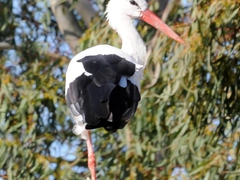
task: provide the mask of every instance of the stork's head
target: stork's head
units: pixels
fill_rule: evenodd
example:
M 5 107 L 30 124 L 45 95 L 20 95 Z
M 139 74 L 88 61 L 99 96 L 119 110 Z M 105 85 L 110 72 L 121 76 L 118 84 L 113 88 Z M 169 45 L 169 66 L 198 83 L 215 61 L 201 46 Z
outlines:
M 116 30 L 117 24 L 120 20 L 121 21 L 125 19 L 135 19 L 139 18 L 146 22 L 173 39 L 179 42 L 180 43 L 184 44 L 184 42 L 177 34 L 152 12 L 148 9 L 148 5 L 146 1 L 144 0 L 110 0 L 107 6 L 107 8 L 106 12 L 109 23 L 112 28 Z

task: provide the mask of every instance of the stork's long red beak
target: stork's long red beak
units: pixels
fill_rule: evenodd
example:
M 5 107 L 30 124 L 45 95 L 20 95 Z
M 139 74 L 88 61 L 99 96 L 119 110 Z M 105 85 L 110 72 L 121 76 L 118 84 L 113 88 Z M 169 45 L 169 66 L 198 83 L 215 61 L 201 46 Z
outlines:
M 156 28 L 158 30 L 162 32 L 171 38 L 178 42 L 182 44 L 185 44 L 183 40 L 167 25 L 158 17 L 152 12 L 151 11 L 147 9 L 148 10 L 143 11 L 142 14 L 141 18 L 142 20 Z

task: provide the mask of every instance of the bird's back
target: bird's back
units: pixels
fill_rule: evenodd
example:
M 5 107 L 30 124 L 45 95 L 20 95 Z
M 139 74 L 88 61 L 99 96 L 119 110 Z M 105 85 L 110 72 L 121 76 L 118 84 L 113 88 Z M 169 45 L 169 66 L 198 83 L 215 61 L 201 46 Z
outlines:
M 108 131 L 115 131 L 118 129 L 123 128 L 134 114 L 136 110 L 140 97 L 138 86 L 135 82 L 134 83 L 137 69 L 135 64 L 129 61 L 130 57 L 122 52 L 121 50 L 111 46 L 104 45 L 100 46 L 97 46 L 81 53 L 75 56 L 69 65 L 67 73 L 66 94 L 67 103 L 74 117 L 81 117 L 83 123 L 86 123 L 86 129 L 91 129 L 103 127 Z

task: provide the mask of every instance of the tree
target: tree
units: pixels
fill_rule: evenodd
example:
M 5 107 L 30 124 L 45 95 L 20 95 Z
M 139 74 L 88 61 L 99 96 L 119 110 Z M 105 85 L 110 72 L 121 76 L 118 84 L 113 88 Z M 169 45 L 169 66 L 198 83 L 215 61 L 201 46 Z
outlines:
M 101 129 L 93 130 L 93 137 L 98 164 L 97 169 L 97 175 L 100 179 L 176 179 L 180 176 L 184 179 L 238 179 L 240 175 L 240 142 L 240 99 L 239 14 L 239 2 L 235 0 L 193 0 L 188 7 L 182 7 L 179 1 L 171 1 L 171 5 L 163 1 L 157 1 L 149 0 L 150 6 L 157 14 L 161 15 L 186 42 L 186 47 L 178 44 L 139 21 L 137 27 L 148 46 L 149 57 L 141 92 L 142 98 L 135 116 L 125 129 L 113 134 L 108 133 Z M 66 68 L 72 55 L 94 45 L 105 43 L 120 47 L 121 43 L 116 33 L 108 27 L 102 13 L 108 1 L 96 0 L 94 6 L 87 0 L 50 2 L 34 0 L 12 1 L 1 0 L 0 5 L 1 14 L 0 19 L 0 86 L 0 177 L 7 179 L 84 179 L 89 175 L 87 167 L 86 144 L 71 132 L 73 124 L 68 114 L 64 94 L 64 84 Z M 64 18 L 68 19 L 68 24 L 64 23 Z M 179 169 L 182 173 L 176 174 Z

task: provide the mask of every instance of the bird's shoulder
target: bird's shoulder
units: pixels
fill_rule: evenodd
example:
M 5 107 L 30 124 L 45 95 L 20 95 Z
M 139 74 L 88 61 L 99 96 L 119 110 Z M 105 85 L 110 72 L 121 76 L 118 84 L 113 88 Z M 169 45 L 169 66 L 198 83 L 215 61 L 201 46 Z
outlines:
M 92 47 L 85 50 L 81 52 L 74 56 L 71 62 L 75 62 L 81 59 L 82 59 L 87 56 L 107 55 L 115 55 L 120 57 L 124 59 L 133 63 L 134 63 L 134 59 L 129 55 L 120 49 L 116 47 L 108 45 L 98 45 L 93 47 Z

